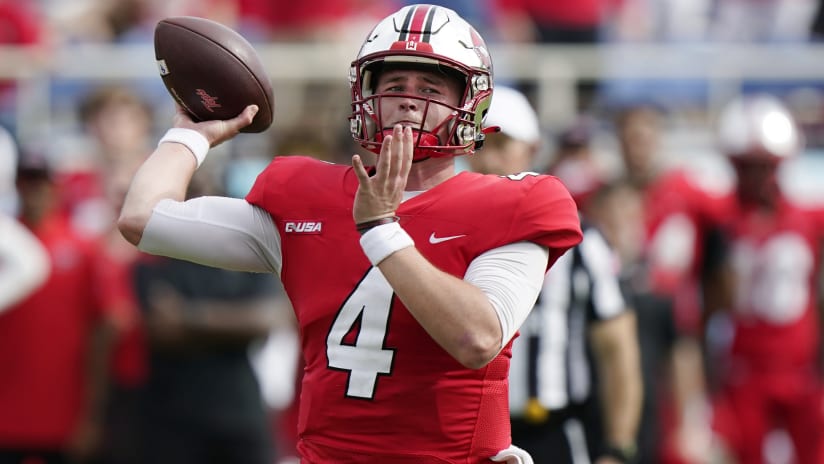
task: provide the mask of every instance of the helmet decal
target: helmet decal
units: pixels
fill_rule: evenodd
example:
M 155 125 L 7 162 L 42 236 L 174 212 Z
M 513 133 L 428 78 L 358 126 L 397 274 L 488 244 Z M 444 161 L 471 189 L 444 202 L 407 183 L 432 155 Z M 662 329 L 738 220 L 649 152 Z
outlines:
M 397 41 L 416 42 L 429 42 L 431 34 L 431 30 L 436 9 L 433 5 L 414 5 L 407 13 L 399 29 L 400 34 Z
M 470 34 L 472 38 L 472 47 L 478 57 L 481 61 L 487 68 L 492 69 L 491 57 L 485 44 L 483 40 L 477 31 L 473 28 L 470 29 Z

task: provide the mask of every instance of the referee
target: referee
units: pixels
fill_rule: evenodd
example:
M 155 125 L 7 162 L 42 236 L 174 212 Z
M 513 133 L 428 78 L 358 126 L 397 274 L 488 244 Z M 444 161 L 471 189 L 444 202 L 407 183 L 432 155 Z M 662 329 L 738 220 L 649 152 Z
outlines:
M 514 344 L 510 381 L 513 442 L 530 452 L 537 463 L 628 463 L 634 461 L 636 437 L 642 399 L 641 382 L 634 314 L 625 306 L 613 268 L 612 252 L 596 228 L 585 226 L 583 242 L 561 257 L 546 278 L 538 302 L 521 330 L 521 339 Z
M 510 403 L 513 443 L 529 452 L 537 463 L 609 464 L 633 462 L 642 401 L 642 389 L 635 315 L 626 305 L 619 288 L 616 264 L 610 248 L 598 230 L 583 223 L 584 241 L 560 258 L 547 276 L 536 306 L 520 330 L 521 336 L 513 345 L 513 356 L 510 373 Z M 540 147 L 540 131 L 536 114 L 523 94 L 513 89 L 498 86 L 486 119 L 487 126 L 500 126 L 500 132 L 488 134 L 483 151 L 467 159 L 472 170 L 487 174 L 507 175 L 529 170 Z

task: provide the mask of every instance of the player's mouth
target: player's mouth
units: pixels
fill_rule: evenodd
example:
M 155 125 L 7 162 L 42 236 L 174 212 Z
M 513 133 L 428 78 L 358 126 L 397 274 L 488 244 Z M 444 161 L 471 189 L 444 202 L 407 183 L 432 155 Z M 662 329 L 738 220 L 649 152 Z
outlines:
M 393 129 L 396 125 L 400 125 L 405 128 L 406 127 L 410 127 L 419 131 L 421 127 L 421 123 L 416 121 L 412 121 L 402 120 L 403 121 L 398 121 L 384 128 L 384 130 L 389 130 Z

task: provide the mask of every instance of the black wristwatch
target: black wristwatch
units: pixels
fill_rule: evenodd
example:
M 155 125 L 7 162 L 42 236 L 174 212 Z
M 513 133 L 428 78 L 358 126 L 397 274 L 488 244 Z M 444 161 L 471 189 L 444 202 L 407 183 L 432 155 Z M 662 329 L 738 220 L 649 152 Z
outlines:
M 625 464 L 632 464 L 636 462 L 637 454 L 637 449 L 635 445 L 618 446 L 610 445 L 605 448 L 601 456 L 609 456 Z

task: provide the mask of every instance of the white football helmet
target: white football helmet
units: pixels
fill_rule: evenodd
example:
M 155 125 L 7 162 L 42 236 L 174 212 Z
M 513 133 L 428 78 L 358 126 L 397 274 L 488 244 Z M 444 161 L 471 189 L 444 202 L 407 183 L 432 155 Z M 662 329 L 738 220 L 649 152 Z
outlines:
M 422 127 L 414 128 L 415 144 L 415 161 L 436 156 L 453 156 L 471 154 L 482 145 L 484 138 L 482 123 L 491 101 L 493 82 L 491 59 L 484 41 L 474 28 L 451 9 L 433 5 L 420 4 L 407 6 L 382 20 L 368 35 L 350 69 L 350 84 L 352 100 L 352 113 L 350 117 L 350 131 L 355 141 L 374 153 L 379 153 L 382 141 L 391 131 L 381 127 L 381 95 L 374 93 L 377 76 L 385 64 L 398 64 L 411 67 L 426 66 L 438 67 L 462 80 L 464 91 L 458 106 L 454 107 L 415 95 L 405 96 L 420 100 L 425 114 L 432 105 L 443 105 L 451 109 L 449 116 L 428 131 Z M 435 134 L 445 127 L 448 133 L 444 141 Z
M 757 94 L 738 98 L 730 102 L 721 112 L 718 124 L 718 138 L 720 150 L 732 160 L 759 159 L 771 159 L 776 161 L 797 155 L 803 148 L 803 136 L 792 115 L 782 102 L 776 97 L 765 94 Z

